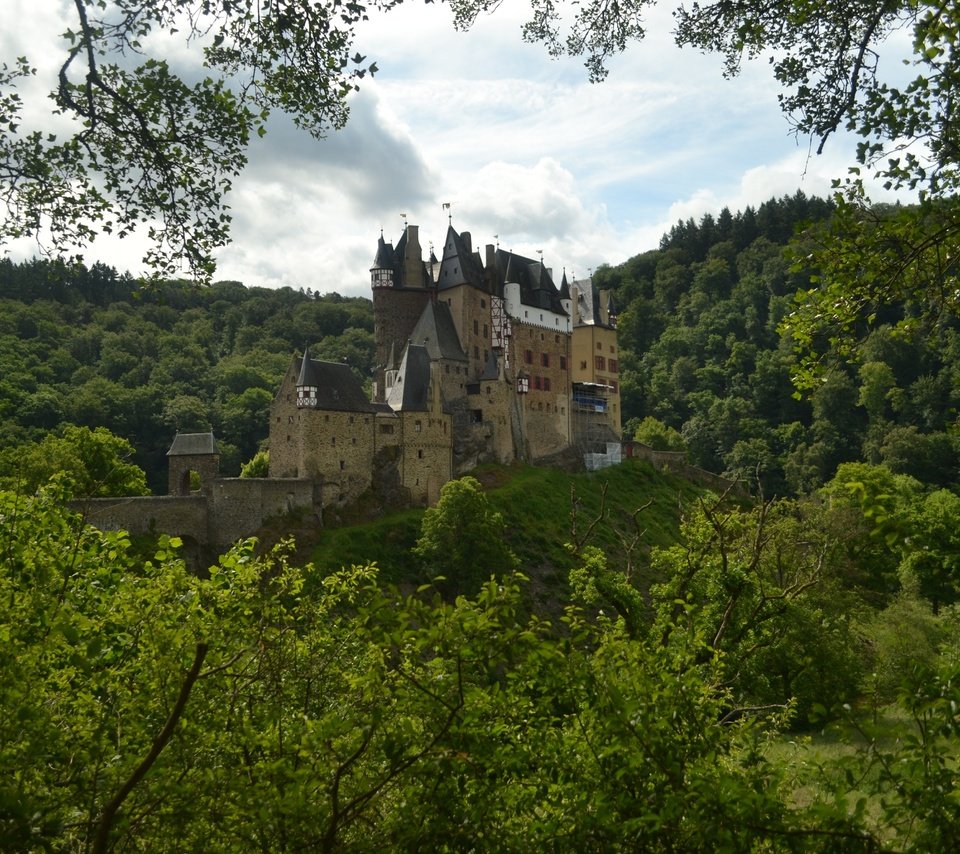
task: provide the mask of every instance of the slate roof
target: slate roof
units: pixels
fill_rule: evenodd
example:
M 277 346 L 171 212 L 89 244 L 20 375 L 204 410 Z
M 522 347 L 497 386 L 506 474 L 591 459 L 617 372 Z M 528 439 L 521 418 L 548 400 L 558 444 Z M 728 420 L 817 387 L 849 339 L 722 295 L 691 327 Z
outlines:
M 487 381 L 499 379 L 498 357 L 495 351 L 490 350 L 483 372 L 478 380 L 482 381 Z
M 600 289 L 593 286 L 593 279 L 582 279 L 573 283 L 577 291 L 577 314 L 579 314 L 579 326 L 605 326 L 603 319 L 603 313 L 600 309 Z M 616 317 L 617 311 L 613 303 L 613 295 L 607 295 L 607 316 Z
M 394 411 L 428 411 L 429 407 L 428 395 L 430 380 L 430 355 L 425 347 L 413 343 L 407 345 L 395 383 L 386 395 L 386 401 Z
M 452 226 L 448 226 L 447 234 L 437 284 L 440 290 L 465 284 L 469 284 L 482 290 L 487 290 L 483 267 L 478 254 L 472 252 L 465 242 Z
M 461 345 L 449 306 L 445 303 L 434 303 L 430 301 L 425 307 L 409 338 L 411 342 L 425 347 L 431 360 L 445 359 L 467 362 L 468 358 Z
M 177 433 L 166 456 L 186 456 L 220 454 L 213 432 L 208 432 L 202 433 Z
M 503 283 L 510 282 L 519 284 L 522 304 L 532 307 L 545 309 L 565 317 L 566 313 L 561 302 L 561 295 L 542 261 L 537 261 L 503 250 L 498 249 L 495 254 L 495 258 L 498 277 L 498 291 L 502 292 Z
M 296 369 L 300 378 L 307 377 L 312 381 L 302 384 L 298 378 L 298 385 L 314 385 L 317 389 L 317 403 L 315 408 L 319 410 L 358 412 L 371 412 L 375 409 L 368 399 L 359 380 L 348 365 L 312 359 L 307 355 L 296 360 Z
M 431 280 L 427 265 L 421 260 L 419 264 L 419 274 L 420 281 L 414 282 L 405 281 L 406 276 L 405 271 L 404 259 L 408 241 L 407 230 L 405 228 L 394 249 L 392 244 L 385 241 L 382 232 L 379 239 L 377 251 L 371 271 L 377 269 L 387 269 L 391 271 L 391 281 L 394 288 L 416 287 L 421 288 L 431 284 Z
M 387 269 L 394 270 L 397 266 L 396 254 L 393 248 L 392 244 L 385 242 L 382 232 L 379 239 L 377 253 L 371 269 Z

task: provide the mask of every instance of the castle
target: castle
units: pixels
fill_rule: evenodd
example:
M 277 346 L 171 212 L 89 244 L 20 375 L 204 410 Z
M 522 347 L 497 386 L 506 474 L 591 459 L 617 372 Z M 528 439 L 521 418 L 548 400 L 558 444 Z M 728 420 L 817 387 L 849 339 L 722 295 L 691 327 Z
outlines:
M 269 478 L 224 478 L 219 476 L 219 449 L 212 433 L 178 433 L 169 451 L 169 495 L 94 499 L 76 503 L 90 522 L 105 530 L 158 531 L 181 537 L 200 567 L 203 548 L 219 550 L 259 529 L 269 517 L 292 511 L 343 507 L 370 492 L 385 505 L 434 504 L 444 483 L 484 462 L 546 462 L 575 455 L 591 469 L 621 461 L 616 311 L 609 294 L 595 289 L 590 279 L 568 283 L 565 274 L 558 289 L 544 263 L 487 246 L 484 260 L 473 250 L 470 235 L 448 228 L 442 259 L 423 260 L 416 225 L 407 225 L 395 248 L 380 237 L 371 276 L 378 366 L 370 396 L 349 366 L 312 359 L 308 353 L 293 357 L 271 406 Z
M 470 234 L 448 227 L 440 260 L 432 250 L 424 262 L 417 226 L 407 224 L 395 247 L 380 236 L 371 275 L 377 365 L 371 399 L 348 366 L 315 360 L 307 352 L 293 358 L 270 410 L 270 478 L 311 479 L 320 506 L 350 502 L 372 487 L 404 496 L 413 504 L 434 503 L 443 484 L 481 462 L 544 461 L 567 452 L 581 455 L 590 467 L 619 461 L 620 415 L 616 310 L 610 294 L 595 289 L 590 278 L 568 283 L 565 272 L 558 288 L 545 264 L 487 244 L 483 258 L 473 247 Z

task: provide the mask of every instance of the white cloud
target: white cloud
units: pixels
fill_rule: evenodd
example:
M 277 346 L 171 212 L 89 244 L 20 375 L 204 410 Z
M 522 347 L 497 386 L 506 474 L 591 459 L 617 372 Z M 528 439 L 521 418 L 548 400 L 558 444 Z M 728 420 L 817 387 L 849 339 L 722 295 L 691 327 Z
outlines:
M 669 9 L 655 9 L 647 17 L 650 37 L 613 61 L 608 81 L 591 86 L 578 60 L 551 61 L 542 46 L 523 44 L 518 29 L 529 9 L 525 4 L 506 4 L 466 33 L 454 33 L 446 6 L 404 5 L 363 25 L 357 47 L 382 69 L 352 100 L 348 127 L 317 142 L 284 119 L 272 121 L 267 138 L 252 145 L 249 164 L 231 193 L 234 243 L 220 252 L 218 277 L 238 279 L 250 285 L 289 285 L 354 294 L 369 293 L 369 269 L 381 228 L 395 242 L 402 228 L 401 212 L 421 227 L 422 243 L 443 241 L 447 220 L 440 203 L 452 202 L 455 227 L 470 231 L 478 248 L 498 237 L 501 246 L 532 256 L 539 250 L 558 276 L 563 266 L 580 276 L 603 262 L 616 263 L 653 247 L 676 220 L 752 205 L 801 189 L 808 194 L 826 194 L 832 178 L 843 175 L 852 153 L 848 141 L 832 139 L 825 156 L 809 158 L 806 144 L 793 139 L 776 103 L 777 88 L 765 63 L 750 64 L 735 81 L 722 78 L 720 58 L 677 49 L 671 42 Z M 59 4 L 6 0 L 16 24 L 0 33 L 0 62 L 29 49 L 43 62 L 47 86 L 60 60 L 51 46 L 63 28 Z M 139 239 L 99 241 L 87 255 L 136 272 L 144 245 Z M 169 38 L 164 50 L 186 67 L 192 55 Z M 29 104 L 38 116 L 50 103 L 34 92 Z M 32 243 L 12 247 L 19 256 L 33 253 Z

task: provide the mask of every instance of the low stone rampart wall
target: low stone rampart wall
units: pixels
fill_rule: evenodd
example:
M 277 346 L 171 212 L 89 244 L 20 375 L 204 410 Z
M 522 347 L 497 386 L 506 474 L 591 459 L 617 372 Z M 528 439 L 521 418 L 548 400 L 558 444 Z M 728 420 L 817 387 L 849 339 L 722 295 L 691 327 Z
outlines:
M 189 537 L 201 544 L 209 542 L 207 497 L 201 494 L 188 496 L 155 496 L 102 498 L 71 502 L 72 508 L 83 514 L 88 523 L 102 530 L 124 530 L 134 534 L 142 534 L 150 532 L 165 533 L 172 536 Z

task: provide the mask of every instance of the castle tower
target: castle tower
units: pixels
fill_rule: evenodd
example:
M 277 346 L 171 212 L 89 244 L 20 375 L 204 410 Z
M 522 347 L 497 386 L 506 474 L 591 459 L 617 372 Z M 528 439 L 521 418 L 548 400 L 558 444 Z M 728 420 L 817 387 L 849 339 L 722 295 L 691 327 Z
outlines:
M 434 294 L 433 280 L 428 267 L 423 261 L 417 226 L 408 224 L 395 248 L 380 236 L 374 263 L 370 270 L 374 315 L 374 330 L 377 366 L 375 370 L 375 400 L 382 403 L 385 398 L 386 370 L 391 350 L 400 351 L 404 347 L 424 308 Z
M 191 495 L 190 472 L 196 472 L 199 477 L 201 492 L 208 492 L 212 487 L 212 483 L 219 475 L 219 467 L 220 453 L 213 432 L 205 433 L 177 433 L 167 454 L 168 460 L 168 491 L 169 495 L 186 496 Z
M 306 348 L 305 348 L 302 360 L 300 372 L 296 383 L 298 408 L 316 408 L 317 404 L 319 383 L 313 363 Z

